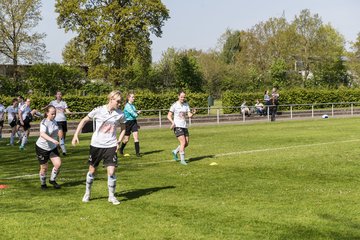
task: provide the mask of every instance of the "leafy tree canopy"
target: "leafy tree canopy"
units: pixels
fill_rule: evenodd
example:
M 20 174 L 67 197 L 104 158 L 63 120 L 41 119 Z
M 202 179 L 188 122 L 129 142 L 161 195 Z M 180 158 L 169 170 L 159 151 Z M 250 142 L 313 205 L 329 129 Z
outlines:
M 56 11 L 59 15 L 57 21 L 59 26 L 67 31 L 72 31 L 78 34 L 66 47 L 64 54 L 65 62 L 68 62 L 88 65 L 90 70 L 94 69 L 98 66 L 107 66 L 112 73 L 112 69 L 119 69 L 115 71 L 118 75 L 120 69 L 123 74 L 117 77 L 125 79 L 127 70 L 125 69 L 137 61 L 146 66 L 151 65 L 151 46 L 150 33 L 160 38 L 162 34 L 162 28 L 165 22 L 169 17 L 168 9 L 158 0 L 56 0 Z

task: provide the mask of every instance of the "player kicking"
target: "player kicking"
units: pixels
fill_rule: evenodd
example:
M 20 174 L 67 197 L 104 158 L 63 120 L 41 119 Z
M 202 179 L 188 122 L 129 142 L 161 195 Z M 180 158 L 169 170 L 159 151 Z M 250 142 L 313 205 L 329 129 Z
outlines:
M 123 113 L 119 108 L 121 101 L 121 95 L 120 91 L 113 91 L 108 96 L 108 104 L 94 108 L 89 114 L 80 121 L 72 140 L 72 145 L 76 145 L 79 141 L 78 136 L 84 126 L 88 121 L 93 120 L 95 123 L 95 129 L 91 140 L 89 161 L 88 159 L 89 166 L 89 170 L 86 177 L 86 190 L 82 200 L 84 202 L 90 202 L 91 189 L 94 179 L 95 170 L 103 159 L 103 165 L 107 168 L 108 180 L 108 188 L 109 194 L 108 201 L 115 205 L 121 204 L 120 203 L 115 196 L 116 184 L 116 178 L 115 173 L 118 161 L 117 154 L 125 129 L 125 118 Z M 120 124 L 122 133 L 121 133 L 117 142 L 116 133 L 116 129 Z

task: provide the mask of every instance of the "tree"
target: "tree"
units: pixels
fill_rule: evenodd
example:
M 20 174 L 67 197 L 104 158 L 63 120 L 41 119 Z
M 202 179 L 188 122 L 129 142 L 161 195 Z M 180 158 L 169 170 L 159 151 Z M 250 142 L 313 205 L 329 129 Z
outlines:
M 349 52 L 348 55 L 347 67 L 349 68 L 352 81 L 351 85 L 352 84 L 360 85 L 360 33 L 358 33 L 356 41 L 351 44 L 352 51 Z
M 203 87 L 206 92 L 213 97 L 218 98 L 221 96 L 221 88 L 218 86 L 221 86 L 221 82 L 224 77 L 227 66 L 221 58 L 219 53 L 213 50 L 206 53 L 202 52 L 198 54 L 197 59 L 199 66 L 201 72 L 203 77 Z
M 125 82 L 128 75 L 126 69 L 136 62 L 148 68 L 151 63 L 151 48 L 150 32 L 160 38 L 162 34 L 162 27 L 169 16 L 168 9 L 158 0 L 84 0 L 80 1 L 76 0 L 56 0 L 56 12 L 60 14 L 57 19 L 58 25 L 66 31 L 72 31 L 78 34 L 66 47 L 65 53 L 67 57 L 65 59 L 67 62 L 73 56 L 79 61 L 78 64 L 85 64 L 89 66 L 91 71 L 95 71 L 96 67 L 104 68 L 105 65 L 109 70 L 106 74 L 100 77 L 105 77 L 112 73 L 121 74 L 113 77 Z M 78 53 L 76 47 L 79 47 L 81 54 L 73 54 Z M 118 82 L 115 84 L 122 84 Z
M 223 34 L 222 38 L 223 38 L 225 42 L 222 47 L 221 57 L 224 62 L 228 64 L 236 62 L 235 61 L 235 55 L 241 51 L 240 38 L 241 40 L 241 32 L 239 31 L 232 31 L 228 30 Z
M 319 68 L 317 65 L 329 66 L 335 64 L 344 53 L 344 38 L 333 28 L 329 25 L 323 24 L 321 19 L 317 14 L 311 15 L 311 12 L 307 8 L 301 11 L 300 16 L 296 16 L 292 24 L 296 32 L 296 38 L 295 42 L 296 50 L 294 54 L 302 63 L 305 74 L 303 82 L 303 86 L 306 85 L 305 81 L 312 70 Z
M 0 53 L 4 56 L 6 61 L 11 61 L 14 66 L 14 77 L 16 80 L 18 71 L 17 66 L 22 59 L 25 63 L 34 62 L 38 62 L 43 60 L 45 55 L 45 45 L 41 42 L 46 35 L 43 33 L 31 33 L 34 27 L 36 27 L 41 19 L 41 14 L 40 10 L 41 6 L 41 0 L 0 0 Z
M 175 76 L 176 86 L 181 89 L 186 89 L 190 91 L 191 92 L 202 92 L 202 88 L 203 80 L 202 74 L 199 69 L 199 67 L 195 58 L 195 57 L 191 56 L 191 55 L 184 52 L 177 57 L 175 61 Z
M 272 64 L 270 68 L 270 74 L 273 82 L 273 86 L 282 87 L 284 87 L 288 85 L 287 80 L 287 71 L 285 62 L 283 59 L 279 58 L 280 59 L 276 59 Z

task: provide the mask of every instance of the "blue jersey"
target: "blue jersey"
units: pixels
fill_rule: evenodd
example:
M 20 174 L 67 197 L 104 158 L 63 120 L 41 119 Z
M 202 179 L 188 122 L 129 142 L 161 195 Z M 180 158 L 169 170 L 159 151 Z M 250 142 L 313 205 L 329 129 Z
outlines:
M 132 103 L 131 105 L 128 101 L 128 103 L 126 103 L 124 110 L 125 117 L 126 121 L 135 120 L 138 116 L 136 108 Z

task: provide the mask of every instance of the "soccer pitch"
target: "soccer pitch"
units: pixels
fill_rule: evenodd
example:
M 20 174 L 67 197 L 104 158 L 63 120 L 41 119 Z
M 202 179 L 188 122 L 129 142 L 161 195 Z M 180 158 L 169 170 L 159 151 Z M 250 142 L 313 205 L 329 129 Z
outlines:
M 35 156 L 34 146 L 36 137 L 32 137 L 25 152 L 20 152 L 17 147 L 7 147 L 4 138 L 0 144 L 0 184 L 8 187 L 0 190 L 0 239 L 208 239 L 360 239 L 360 155 L 359 118 L 339 119 L 288 121 L 207 126 L 194 126 L 190 128 L 190 145 L 186 150 L 186 158 L 190 162 L 186 167 L 172 160 L 170 152 L 178 143 L 172 132 L 167 128 L 155 129 L 140 129 L 140 137 L 142 158 L 135 158 L 132 137 L 125 150 L 131 157 L 120 157 L 120 165 L 117 172 L 117 197 L 122 203 L 117 207 L 107 202 L 107 180 L 105 168 L 99 167 L 93 186 L 92 199 L 89 203 L 81 203 L 85 188 L 86 163 L 90 139 L 90 134 L 80 134 L 80 146 L 70 147 L 71 136 L 67 137 L 68 155 L 62 158 L 63 162 L 58 181 L 63 187 L 59 190 L 51 188 L 45 191 L 41 190 L 38 175 L 38 162 Z

